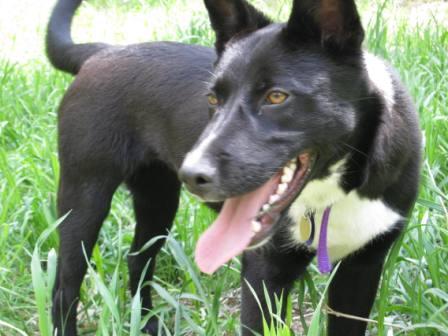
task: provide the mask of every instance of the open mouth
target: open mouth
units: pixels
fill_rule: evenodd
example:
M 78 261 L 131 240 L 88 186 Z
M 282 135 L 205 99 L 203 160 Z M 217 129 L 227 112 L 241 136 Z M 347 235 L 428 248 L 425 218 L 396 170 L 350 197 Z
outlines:
M 252 230 L 254 235 L 251 240 L 250 246 L 255 246 L 270 236 L 270 232 L 273 226 L 278 220 L 282 212 L 295 200 L 302 190 L 306 183 L 310 174 L 314 161 L 314 157 L 309 153 L 303 153 L 297 158 L 290 160 L 284 168 L 279 172 L 276 180 L 277 186 L 274 191 L 269 197 L 267 201 L 259 210 L 258 215 L 251 221 Z
M 211 273 L 235 256 L 241 253 L 246 249 L 258 245 L 268 238 L 274 231 L 275 224 L 279 219 L 282 213 L 299 195 L 308 181 L 315 162 L 315 156 L 309 152 L 304 152 L 297 157 L 291 160 L 276 174 L 268 181 L 256 190 L 243 195 L 226 200 L 216 220 L 200 238 L 196 247 L 196 262 L 201 270 L 206 273 Z

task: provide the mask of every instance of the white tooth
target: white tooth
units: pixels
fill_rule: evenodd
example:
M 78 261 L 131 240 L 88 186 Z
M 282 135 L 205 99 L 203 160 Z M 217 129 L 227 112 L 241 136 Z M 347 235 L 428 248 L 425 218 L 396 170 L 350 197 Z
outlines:
M 283 184 L 279 184 L 277 190 L 277 194 L 281 195 L 282 194 L 286 191 L 288 186 L 287 183 L 281 183 Z
M 260 222 L 255 220 L 253 220 L 252 223 L 252 231 L 256 233 L 260 232 L 262 227 Z
M 289 169 L 289 165 L 285 167 L 284 166 L 283 173 L 284 174 L 293 174 L 294 171 L 290 168 Z
M 295 171 L 297 167 L 296 163 L 294 162 L 290 162 L 292 163 L 289 163 L 288 167 L 293 171 Z
M 265 204 L 264 206 L 263 204 L 262 210 L 265 212 L 269 210 L 270 209 L 270 205 L 269 204 Z
M 281 178 L 281 182 L 284 183 L 289 183 L 292 179 L 294 172 L 290 168 L 286 167 L 285 167 L 283 171 L 283 174 Z
M 280 196 L 276 194 L 272 195 L 271 195 L 269 199 L 269 204 L 273 204 L 274 203 L 280 199 Z

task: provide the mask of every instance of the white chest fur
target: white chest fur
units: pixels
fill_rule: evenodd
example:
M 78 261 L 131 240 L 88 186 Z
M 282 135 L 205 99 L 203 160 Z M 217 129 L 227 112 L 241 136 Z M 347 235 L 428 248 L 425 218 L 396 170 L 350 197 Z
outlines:
M 347 194 L 337 185 L 343 168 L 342 160 L 330 169 L 331 175 L 324 179 L 310 182 L 290 208 L 289 215 L 295 224 L 292 227 L 294 242 L 304 245 L 299 223 L 307 210 L 312 208 L 315 212 L 315 235 L 311 246 L 317 249 L 317 245 L 323 213 L 326 207 L 331 206 L 331 210 L 328 227 L 327 242 L 330 259 L 335 262 L 361 248 L 377 236 L 391 229 L 401 216 L 390 208 L 380 199 L 372 200 L 361 198 L 355 190 Z

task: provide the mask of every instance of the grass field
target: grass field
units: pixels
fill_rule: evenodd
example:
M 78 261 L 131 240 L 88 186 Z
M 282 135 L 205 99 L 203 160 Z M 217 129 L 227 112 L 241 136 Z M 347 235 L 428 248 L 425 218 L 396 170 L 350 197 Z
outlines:
M 47 63 L 43 51 L 43 34 L 53 0 L 33 1 L 29 0 L 15 1 L 0 0 L 0 208 L 0 335 L 51 335 L 49 312 L 50 292 L 53 280 L 57 245 L 55 199 L 58 175 L 58 163 L 56 151 L 56 109 L 61 98 L 72 77 L 54 71 Z M 370 335 L 448 335 L 448 12 L 448 2 L 389 1 L 384 5 L 359 1 L 368 33 L 366 47 L 395 65 L 411 92 L 419 112 L 425 143 L 422 182 L 419 198 L 406 232 L 389 256 L 369 328 Z M 240 262 L 236 259 L 212 276 L 201 275 L 193 262 L 194 247 L 199 235 L 210 223 L 214 215 L 184 193 L 174 227 L 160 256 L 153 286 L 156 297 L 155 314 L 160 316 L 169 335 L 236 335 L 239 329 L 239 276 Z M 133 216 L 128 192 L 124 189 L 115 195 L 112 211 L 103 228 L 81 295 L 80 326 L 82 335 L 138 335 L 140 323 L 148 317 L 139 317 L 139 297 L 131 299 L 128 287 L 126 257 L 133 234 Z M 173 40 L 212 46 L 213 38 L 201 1 L 173 0 L 92 0 L 84 4 L 75 21 L 75 39 L 79 41 L 99 40 L 114 43 L 125 43 L 152 40 Z M 323 335 L 325 311 L 319 304 L 329 277 L 319 275 L 313 265 L 303 280 L 298 282 L 291 299 L 289 322 L 304 335 Z M 253 1 L 276 18 L 285 18 L 288 12 L 288 1 Z M 276 330 L 266 331 L 265 335 L 290 335 L 282 325 Z M 318 329 L 308 328 L 313 315 Z

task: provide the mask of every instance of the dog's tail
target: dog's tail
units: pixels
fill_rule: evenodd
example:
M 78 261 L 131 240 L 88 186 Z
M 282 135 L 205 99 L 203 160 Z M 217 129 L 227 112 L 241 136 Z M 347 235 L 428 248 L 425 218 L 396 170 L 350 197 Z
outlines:
M 73 74 L 77 74 L 85 61 L 90 57 L 99 51 L 110 46 L 103 43 L 95 43 L 75 44 L 72 39 L 71 34 L 71 25 L 73 17 L 82 0 L 58 0 L 51 15 L 47 29 L 46 42 L 46 49 L 48 58 L 54 67 L 63 71 Z

